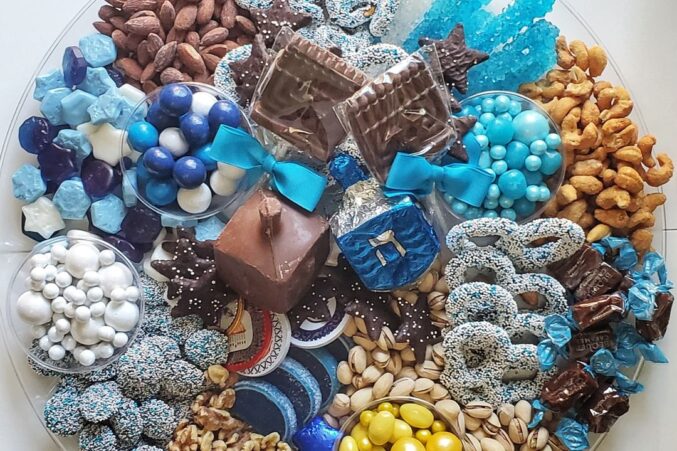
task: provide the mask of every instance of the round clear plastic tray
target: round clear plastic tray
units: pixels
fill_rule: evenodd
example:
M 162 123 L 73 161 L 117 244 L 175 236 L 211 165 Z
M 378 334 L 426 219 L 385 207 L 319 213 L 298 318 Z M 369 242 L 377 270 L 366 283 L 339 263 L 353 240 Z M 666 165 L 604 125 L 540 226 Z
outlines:
M 35 164 L 35 158 L 21 149 L 18 140 L 18 127 L 27 117 L 39 114 L 39 103 L 32 99 L 33 83 L 35 76 L 51 68 L 60 66 L 63 50 L 68 46 L 77 43 L 79 38 L 94 31 L 90 23 L 97 20 L 97 12 L 103 2 L 99 0 L 90 0 L 79 12 L 64 29 L 46 53 L 34 74 L 30 78 L 14 113 L 8 133 L 4 140 L 0 160 L 0 178 L 4 187 L 0 190 L 0 202 L 3 206 L 5 216 L 0 223 L 0 259 L 7 269 L 16 267 L 31 250 L 34 243 L 21 232 L 21 203 L 12 197 L 10 185 L 12 173 L 21 165 L 26 163 Z M 15 372 L 36 415 L 44 422 L 42 412 L 45 403 L 56 384 L 56 379 L 39 376 L 32 371 L 27 363 L 25 353 L 17 347 L 8 346 L 6 319 L 3 315 L 1 327 L 4 344 Z M 559 27 L 562 33 L 570 39 L 579 39 L 589 44 L 596 43 L 603 45 L 583 18 L 564 0 L 558 0 L 548 19 Z M 662 207 L 657 214 L 655 241 L 654 247 L 664 254 L 666 249 L 665 215 Z M 628 87 L 612 58 L 604 75 L 605 79 Z M 76 439 L 59 437 L 52 435 L 55 444 L 65 451 L 76 451 L 78 448 Z M 646 126 L 639 107 L 639 102 L 635 99 L 635 109 L 632 116 L 639 124 L 641 130 L 646 131 Z M 604 435 L 591 438 L 591 450 L 604 449 L 603 443 Z M 8 287 L 10 271 L 1 271 L 0 276 L 0 286 Z M 412 10 L 422 10 L 424 4 L 431 0 L 416 1 L 412 2 Z M 641 364 L 633 376 L 640 376 Z

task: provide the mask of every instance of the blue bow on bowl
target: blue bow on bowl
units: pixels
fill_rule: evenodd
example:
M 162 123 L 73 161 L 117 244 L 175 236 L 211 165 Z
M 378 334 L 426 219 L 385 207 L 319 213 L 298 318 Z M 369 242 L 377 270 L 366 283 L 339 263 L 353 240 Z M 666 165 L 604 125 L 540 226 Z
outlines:
M 327 181 L 325 177 L 299 163 L 278 161 L 252 136 L 242 129 L 221 125 L 210 150 L 207 151 L 208 156 L 218 162 L 224 163 L 247 170 L 260 168 L 271 176 L 270 184 L 272 188 L 297 205 L 310 212 L 314 211 L 324 192 Z

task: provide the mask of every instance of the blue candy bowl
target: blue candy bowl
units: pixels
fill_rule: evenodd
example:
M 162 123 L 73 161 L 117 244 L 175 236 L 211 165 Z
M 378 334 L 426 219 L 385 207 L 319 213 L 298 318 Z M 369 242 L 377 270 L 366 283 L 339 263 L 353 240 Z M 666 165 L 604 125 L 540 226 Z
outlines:
M 474 207 L 447 195 L 441 195 L 444 208 L 460 221 L 482 217 L 503 217 L 522 223 L 530 221 L 540 216 L 549 200 L 554 197 L 564 180 L 565 166 L 560 129 L 542 107 L 531 99 L 516 93 L 507 91 L 488 91 L 468 97 L 461 102 L 462 109 L 458 116 L 474 116 L 478 121 L 469 133 L 474 136 L 480 148 L 477 165 L 494 173 L 496 178 L 489 190 L 481 207 Z
M 126 142 L 121 146 L 124 200 L 129 207 L 138 201 L 161 215 L 165 224 L 188 224 L 197 220 L 207 218 L 236 207 L 246 199 L 247 195 L 256 185 L 261 175 L 255 171 L 247 171 L 214 161 L 207 154 L 220 125 L 225 124 L 234 127 L 239 127 L 251 134 L 253 129 L 246 114 L 239 106 L 214 87 L 200 83 L 188 82 L 169 85 L 159 88 L 148 95 L 136 106 L 126 126 Z

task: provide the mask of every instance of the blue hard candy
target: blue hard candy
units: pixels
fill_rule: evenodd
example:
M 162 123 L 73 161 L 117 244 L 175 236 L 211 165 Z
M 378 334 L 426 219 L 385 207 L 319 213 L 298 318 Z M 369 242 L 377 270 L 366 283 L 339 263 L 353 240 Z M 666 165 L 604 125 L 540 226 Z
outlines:
M 515 117 L 513 121 L 515 139 L 528 145 L 536 140 L 545 139 L 550 132 L 550 125 L 547 118 L 540 112 L 533 110 L 528 110 L 522 112 Z
M 212 132 L 215 133 L 220 125 L 226 125 L 235 128 L 240 126 L 242 119 L 241 113 L 236 103 L 230 100 L 220 100 L 214 104 L 210 110 L 208 118 Z
M 488 125 L 486 134 L 492 145 L 506 145 L 512 141 L 515 130 L 511 121 L 502 117 L 497 117 Z
M 508 144 L 507 149 L 505 160 L 508 165 L 509 169 L 522 169 L 524 166 L 524 162 L 527 157 L 530 154 L 528 146 L 520 142 L 516 141 L 512 141 L 512 142 Z
M 140 152 L 144 152 L 151 147 L 157 146 L 158 144 L 159 134 L 156 128 L 148 122 L 144 121 L 133 122 L 127 131 L 129 143 L 132 148 Z
M 102 199 L 92 203 L 90 210 L 92 225 L 102 231 L 107 233 L 114 234 L 118 233 L 121 229 L 121 225 L 126 214 L 126 209 L 122 200 L 113 194 L 110 194 Z
M 145 107 L 137 108 L 128 98 L 123 98 L 123 102 L 121 104 L 121 112 L 117 119 L 112 122 L 113 126 L 119 129 L 124 129 L 129 126 L 130 123 L 136 122 L 144 120 L 144 116 L 148 113 Z
M 111 78 L 115 83 L 116 86 L 119 87 L 125 84 L 125 77 L 123 73 L 118 69 L 111 65 L 109 65 L 105 68 Z
M 200 221 L 195 227 L 196 239 L 200 241 L 216 240 L 224 229 L 225 224 L 215 216 L 213 216 L 205 220 Z
M 63 181 L 54 195 L 53 202 L 59 211 L 63 219 L 75 220 L 79 220 L 84 218 L 91 204 L 90 198 L 85 191 L 82 181 L 77 179 Z
M 544 140 L 539 139 L 532 142 L 530 146 L 530 151 L 532 155 L 541 156 L 547 150 L 548 146 Z
M 189 144 L 194 148 L 201 146 L 207 143 L 209 140 L 211 132 L 209 123 L 206 117 L 195 113 L 190 112 L 180 117 L 180 128 Z
M 536 208 L 535 203 L 525 198 L 522 198 L 515 201 L 513 208 L 517 215 L 521 218 L 525 218 L 533 214 Z
M 562 157 L 560 153 L 556 151 L 547 151 L 541 158 L 542 163 L 540 169 L 541 173 L 548 176 L 553 175 L 559 170 L 562 165 Z
M 153 243 L 160 233 L 162 229 L 161 218 L 159 214 L 140 204 L 130 208 L 122 224 L 122 229 L 126 238 L 136 245 L 149 244 Z
M 543 177 L 541 173 L 537 171 L 533 172 L 525 169 L 526 170 L 521 170 L 524 175 L 528 185 L 538 185 L 543 181 Z
M 126 100 L 118 94 L 117 88 L 111 88 L 105 93 L 99 96 L 97 100 L 88 109 L 88 113 L 90 114 L 92 124 L 99 125 L 106 123 L 113 123 L 122 114 L 122 110 Z
M 541 168 L 542 162 L 540 157 L 535 155 L 529 155 L 525 160 L 524 164 L 525 168 L 529 171 L 537 171 Z
M 175 201 L 177 197 L 178 187 L 177 183 L 172 179 L 150 179 L 145 186 L 145 197 L 151 204 L 160 207 L 167 206 Z
M 39 170 L 35 167 L 31 165 L 25 164 L 15 171 L 12 177 L 13 193 L 14 197 L 28 203 L 32 203 L 46 193 L 47 187 L 43 179 Z
M 111 193 L 119 186 L 121 177 L 119 169 L 113 167 L 101 160 L 92 158 L 84 161 L 82 167 L 81 176 L 86 193 L 94 199 L 99 199 L 104 197 Z
M 177 126 L 178 124 L 178 118 L 169 115 L 164 112 L 160 106 L 159 102 L 153 102 L 149 107 L 147 113 L 146 120 L 150 123 L 155 126 L 158 131 L 164 130 L 164 129 Z
M 129 168 L 125 173 L 122 183 L 122 193 L 123 199 L 125 206 L 130 207 L 135 206 L 137 202 L 136 192 L 137 186 L 137 168 Z
M 173 174 L 174 179 L 180 187 L 188 189 L 198 188 L 206 179 L 206 168 L 200 159 L 190 156 L 180 158 L 174 163 Z
M 33 94 L 33 99 L 40 101 L 42 100 L 47 92 L 52 89 L 66 87 L 63 74 L 58 68 L 51 71 L 37 76 L 35 82 L 35 88 Z
M 59 131 L 56 137 L 53 141 L 56 144 L 62 147 L 73 150 L 75 153 L 78 165 L 93 152 L 91 144 L 85 135 L 81 131 L 69 129 L 64 129 Z
M 184 227 L 188 228 L 191 227 L 195 227 L 198 225 L 198 221 L 193 219 L 185 219 L 166 214 L 162 214 L 161 217 L 161 223 L 163 227 L 172 227 L 170 228 Z
M 42 152 L 38 156 L 38 161 L 43 179 L 47 182 L 53 182 L 57 185 L 68 179 L 77 175 L 77 168 L 75 154 L 73 150 L 64 148 L 52 143 L 50 148 Z
M 102 67 L 89 67 L 87 70 L 86 77 L 84 81 L 78 85 L 78 89 L 82 90 L 96 96 L 100 96 L 109 90 L 117 87 L 116 83 L 111 77 L 107 69 Z
M 76 89 L 73 92 L 61 99 L 62 117 L 64 121 L 74 128 L 82 124 L 90 121 L 90 115 L 88 112 L 88 108 L 97 101 L 97 97 L 82 90 Z
M 170 177 L 173 171 L 175 162 L 172 154 L 167 149 L 157 146 L 148 149 L 144 154 L 142 162 L 145 168 L 151 176 L 164 178 L 165 177 Z
M 73 87 L 81 83 L 85 80 L 87 71 L 87 62 L 83 55 L 82 50 L 75 46 L 70 46 L 65 49 L 62 61 L 62 67 L 65 83 L 67 87 Z
M 106 35 L 98 33 L 95 33 L 84 37 L 79 40 L 79 47 L 87 63 L 94 68 L 102 67 L 112 63 L 116 60 L 117 56 L 116 48 L 112 38 Z
M 32 154 L 38 154 L 42 151 L 51 147 L 52 142 L 57 134 L 59 129 L 51 124 L 48 120 L 42 117 L 32 116 L 25 120 L 19 128 L 19 141 L 22 148 Z
M 63 125 L 67 123 L 63 118 L 63 108 L 61 102 L 61 100 L 71 94 L 71 89 L 67 88 L 54 88 L 56 89 L 49 90 L 44 97 L 40 106 L 40 110 L 43 116 L 54 126 Z
M 527 188 L 527 183 L 523 173 L 519 170 L 511 169 L 498 177 L 498 185 L 504 195 L 509 198 L 514 199 L 518 199 L 524 196 Z
M 179 117 L 190 111 L 192 100 L 192 92 L 189 87 L 183 84 L 175 83 L 163 87 L 160 92 L 158 102 L 163 112 L 170 116 Z
M 211 144 L 206 144 L 200 147 L 194 151 L 192 155 L 197 158 L 201 160 L 207 170 L 208 171 L 212 171 L 217 169 L 217 162 L 209 156 L 209 152 L 211 148 Z

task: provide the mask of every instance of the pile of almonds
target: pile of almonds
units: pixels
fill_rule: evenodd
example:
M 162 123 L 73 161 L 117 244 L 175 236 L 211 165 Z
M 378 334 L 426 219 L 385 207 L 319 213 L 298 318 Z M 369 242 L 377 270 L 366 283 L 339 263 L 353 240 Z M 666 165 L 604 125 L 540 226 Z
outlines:
M 98 14 L 101 20 L 92 24 L 98 31 L 112 37 L 118 50 L 118 58 L 114 65 L 125 74 L 127 82 L 149 93 L 161 85 L 177 82 L 194 81 L 213 84 L 213 75 L 219 62 L 229 51 L 251 42 L 258 31 L 247 11 L 237 6 L 233 0 L 105 0 L 108 4 L 101 7 Z

